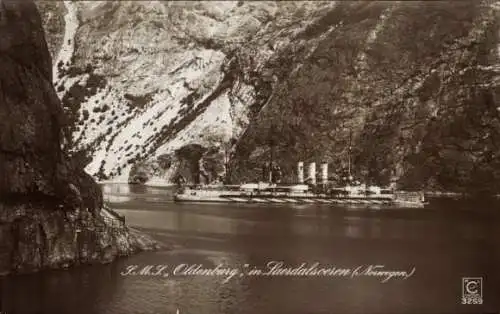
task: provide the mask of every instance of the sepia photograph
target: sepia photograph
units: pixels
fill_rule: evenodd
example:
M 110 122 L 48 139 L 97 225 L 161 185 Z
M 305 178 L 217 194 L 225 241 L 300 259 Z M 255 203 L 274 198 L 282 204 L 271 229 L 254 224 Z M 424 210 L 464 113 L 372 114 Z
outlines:
M 162 1 L 0 0 L 0 314 L 500 314 L 500 0 L 418 1 Z

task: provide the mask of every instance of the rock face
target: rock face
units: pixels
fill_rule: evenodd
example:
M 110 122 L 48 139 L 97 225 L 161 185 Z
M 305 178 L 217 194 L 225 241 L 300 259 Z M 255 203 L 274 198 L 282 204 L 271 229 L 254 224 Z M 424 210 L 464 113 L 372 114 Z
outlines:
M 34 206 L 29 204 L 25 205 L 7 206 L 2 204 L 0 208 L 0 274 L 33 272 L 43 269 L 65 268 L 70 266 L 84 264 L 107 263 L 121 256 L 125 256 L 145 250 L 153 250 L 159 248 L 158 244 L 147 236 L 127 227 L 118 220 L 107 219 L 79 209 L 72 211 L 61 212 L 43 208 L 41 204 Z
M 76 160 L 66 156 L 61 147 L 66 138 L 62 131 L 65 124 L 61 103 L 52 85 L 52 63 L 37 7 L 32 1 L 2 0 L 0 6 L 0 88 L 0 273 L 31 270 L 77 263 L 108 261 L 114 257 L 130 253 L 141 248 L 126 226 L 115 223 L 113 219 L 105 219 L 101 210 L 103 206 L 100 188 L 91 177 L 86 174 Z
M 283 163 L 287 173 L 294 175 L 295 164 L 298 160 L 330 163 L 336 172 L 347 167 L 347 154 L 351 140 L 355 174 L 380 184 L 387 184 L 393 179 L 406 188 L 446 189 L 463 192 L 500 192 L 500 16 L 498 2 L 464 2 L 360 3 L 340 3 L 297 38 L 310 38 L 323 34 L 324 38 L 310 55 L 293 56 L 304 60 L 302 67 L 289 75 L 287 82 L 276 88 L 276 95 L 251 123 L 239 142 L 233 166 L 238 168 L 236 177 L 256 178 L 260 173 L 254 170 L 261 159 L 269 157 L 268 138 L 276 138 L 275 155 Z
M 66 36 L 56 62 L 58 75 L 54 79 L 72 123 L 72 149 L 89 151 L 93 158 L 86 169 L 92 175 L 105 179 L 128 180 L 131 173 L 142 180 L 161 175 L 168 179 L 199 161 L 179 159 L 179 149 L 201 145 L 207 150 L 216 146 L 223 155 L 225 146 L 231 145 L 231 173 L 234 181 L 261 179 L 261 162 L 268 159 L 270 133 L 274 134 L 276 156 L 289 178 L 293 178 L 296 161 L 328 161 L 332 171 L 340 172 L 346 166 L 348 144 L 351 138 L 353 160 L 357 175 L 382 184 L 394 179 L 405 187 L 462 190 L 475 186 L 480 190 L 499 189 L 498 141 L 499 87 L 499 1 L 367 2 L 180 2 L 67 2 L 64 31 L 48 21 L 61 20 L 61 11 L 40 0 L 51 42 L 58 43 L 62 30 Z M 164 158 L 171 159 L 172 168 L 158 169 Z M 220 138 L 219 145 L 213 145 L 212 138 Z
M 54 196 L 58 183 L 57 173 L 59 168 L 63 166 L 61 147 L 62 108 L 52 85 L 51 61 L 45 40 L 40 18 L 33 3 L 26 1 L 2 1 L 0 32 L 0 68 L 2 72 L 0 79 L 0 137 L 0 171 L 2 175 L 0 181 L 0 194 L 4 199 L 11 194 L 40 193 Z
M 93 158 L 85 170 L 97 178 L 126 181 L 135 176 L 135 168 L 146 163 L 153 167 L 166 155 L 177 156 L 176 151 L 186 145 L 200 145 L 206 148 L 222 147 L 238 138 L 247 126 L 253 108 L 259 108 L 267 99 L 267 93 L 274 79 L 272 73 L 267 71 L 273 56 L 279 56 L 290 40 L 325 8 L 332 6 L 332 2 L 250 2 L 224 1 L 220 2 L 162 1 L 156 2 L 138 1 L 116 2 L 66 2 L 65 28 L 59 31 L 54 26 L 55 16 L 62 13 L 49 1 L 37 1 L 42 9 L 49 42 L 58 42 L 62 31 L 66 35 L 59 53 L 54 56 L 56 88 L 73 125 L 73 150 L 88 150 Z M 178 171 L 164 169 L 168 180 Z M 218 138 L 220 143 L 213 143 L 213 138 Z

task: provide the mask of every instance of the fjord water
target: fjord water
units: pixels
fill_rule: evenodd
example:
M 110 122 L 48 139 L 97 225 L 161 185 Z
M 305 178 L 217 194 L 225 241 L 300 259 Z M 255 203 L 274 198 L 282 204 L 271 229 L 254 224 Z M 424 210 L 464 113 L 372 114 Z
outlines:
M 452 201 L 435 201 L 426 209 L 382 208 L 347 208 L 324 205 L 179 204 L 172 202 L 172 189 L 121 185 L 105 185 L 104 191 L 110 206 L 125 216 L 128 224 L 140 228 L 165 244 L 173 244 L 173 248 L 144 253 L 117 261 L 109 265 L 87 266 L 64 271 L 50 271 L 1 279 L 1 309 L 6 313 L 167 314 L 178 312 L 184 314 L 218 314 L 241 313 L 249 314 L 366 313 L 494 313 L 500 309 L 500 222 L 499 205 L 491 202 L 479 203 Z M 247 264 L 262 267 L 270 261 L 283 261 L 286 266 L 295 267 L 302 263 L 353 269 L 359 266 L 382 265 L 389 271 L 416 271 L 407 279 L 393 278 L 384 283 L 377 277 L 260 277 L 236 276 L 224 283 L 224 277 L 202 276 L 122 276 L 128 266 L 202 264 L 206 269 L 219 264 L 235 268 Z M 462 277 L 483 277 L 483 305 L 461 305 Z

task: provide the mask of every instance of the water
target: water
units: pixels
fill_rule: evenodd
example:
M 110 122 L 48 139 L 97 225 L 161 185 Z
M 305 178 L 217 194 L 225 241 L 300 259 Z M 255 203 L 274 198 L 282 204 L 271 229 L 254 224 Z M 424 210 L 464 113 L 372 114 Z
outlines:
M 441 313 L 494 313 L 500 309 L 500 277 L 498 267 L 500 263 L 500 240 L 499 215 L 494 204 L 479 205 L 456 202 L 435 202 L 427 209 L 366 209 L 311 205 L 179 204 L 171 202 L 171 190 L 163 188 L 130 187 L 126 185 L 108 185 L 103 188 L 112 207 L 125 215 L 128 224 L 139 227 L 164 243 L 174 243 L 175 249 L 144 253 L 106 265 L 81 267 L 66 271 L 52 271 L 29 275 L 3 278 L 1 283 L 2 309 L 5 313 L 168 314 L 172 313 L 193 314 L 260 313 L 264 314 L 353 313 Z M 263 268 L 269 261 L 281 261 L 290 266 L 314 263 L 352 269 L 361 265 L 382 265 L 389 271 L 415 271 L 408 279 L 394 278 L 384 283 L 377 277 L 261 277 L 236 276 L 224 283 L 224 277 L 204 276 L 122 276 L 128 266 L 166 264 L 172 267 L 181 264 L 203 264 L 206 269 L 220 265 L 240 268 L 245 264 Z M 483 305 L 461 305 L 462 277 L 483 277 Z

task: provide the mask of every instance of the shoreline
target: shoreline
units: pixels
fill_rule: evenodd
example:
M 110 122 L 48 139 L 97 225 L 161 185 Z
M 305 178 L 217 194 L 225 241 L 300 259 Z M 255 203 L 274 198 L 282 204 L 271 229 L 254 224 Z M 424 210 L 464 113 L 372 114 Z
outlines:
M 119 180 L 96 180 L 96 183 L 100 185 L 111 184 L 135 185 L 141 186 L 158 187 L 172 187 L 177 185 L 173 183 L 172 183 L 168 181 L 162 181 L 156 180 L 147 182 L 143 184 L 137 183 L 131 183 L 127 181 Z
M 172 187 L 177 185 L 168 181 L 152 180 L 143 184 L 135 183 L 131 183 L 127 181 L 119 180 L 103 180 L 101 181 L 96 181 L 99 185 L 114 184 L 135 185 L 151 187 Z M 426 197 L 440 199 L 468 199 L 472 197 L 471 195 L 463 194 L 465 193 L 446 191 L 434 191 L 422 190 L 425 196 Z M 498 194 L 488 195 L 494 198 L 500 199 L 500 193 Z

